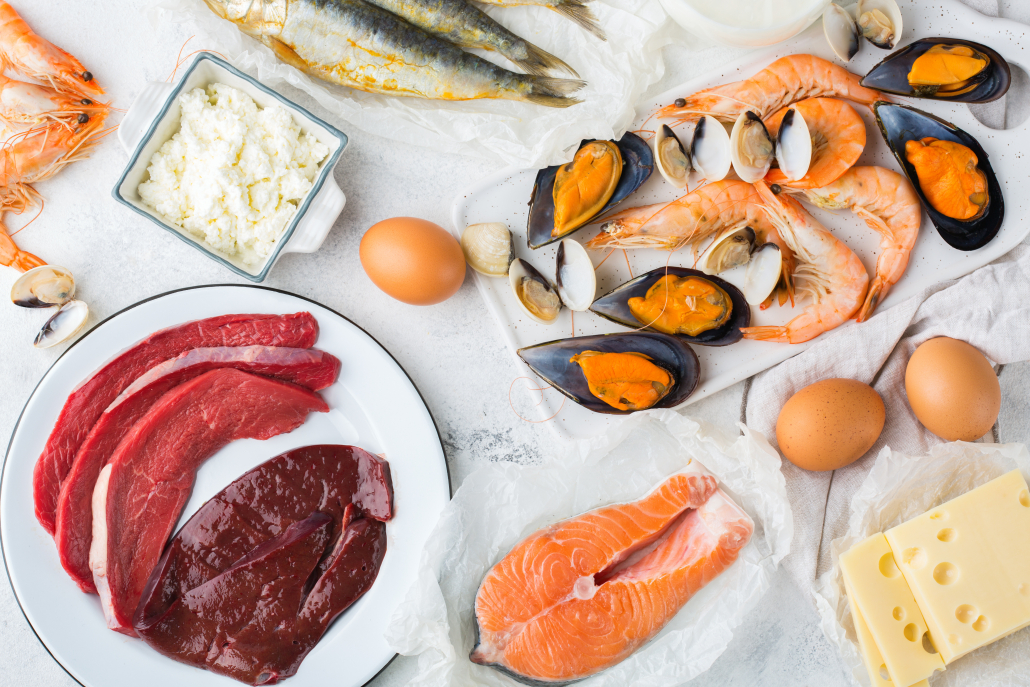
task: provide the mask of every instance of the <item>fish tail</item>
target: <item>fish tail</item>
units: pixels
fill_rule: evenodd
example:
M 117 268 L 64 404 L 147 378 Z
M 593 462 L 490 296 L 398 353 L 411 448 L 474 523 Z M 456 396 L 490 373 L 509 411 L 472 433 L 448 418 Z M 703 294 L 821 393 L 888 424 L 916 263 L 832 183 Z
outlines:
M 596 17 L 586 4 L 589 0 L 562 0 L 554 5 L 550 5 L 551 8 L 568 18 L 603 41 L 607 40 L 604 30 L 600 26 Z
M 570 94 L 584 87 L 587 82 L 577 80 L 528 75 L 524 77 L 530 86 L 529 92 L 524 95 L 524 99 L 530 102 L 550 107 L 564 108 L 583 102 L 579 99 L 570 97 Z
M 525 57 L 511 60 L 528 73 L 533 75 L 544 76 L 553 71 L 561 71 L 578 78 L 578 73 L 570 66 L 560 59 L 550 54 L 527 41 L 525 45 Z

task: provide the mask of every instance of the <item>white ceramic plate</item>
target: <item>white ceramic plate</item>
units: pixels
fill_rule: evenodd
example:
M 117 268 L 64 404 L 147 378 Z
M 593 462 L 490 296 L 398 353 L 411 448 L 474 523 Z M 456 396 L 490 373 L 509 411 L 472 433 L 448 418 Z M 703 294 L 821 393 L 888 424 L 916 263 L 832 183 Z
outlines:
M 356 686 L 366 683 L 394 657 L 382 635 L 396 606 L 415 579 L 421 549 L 451 493 L 444 454 L 432 417 L 411 380 L 385 349 L 354 323 L 317 303 L 286 293 L 257 286 L 204 286 L 175 291 L 140 302 L 102 322 L 67 350 L 43 377 L 26 404 L 10 442 L 0 484 L 0 542 L 13 589 L 29 623 L 51 654 L 76 680 L 89 687 L 134 687 L 144 682 L 148 687 L 226 687 L 235 681 L 165 658 L 139 641 L 106 629 L 97 596 L 82 593 L 61 568 L 53 541 L 33 517 L 32 470 L 68 394 L 107 359 L 156 330 L 187 321 L 234 312 L 265 313 L 312 312 L 321 329 L 316 347 L 337 356 L 343 363 L 338 382 L 320 393 L 332 409 L 327 414 L 313 413 L 302 427 L 266 441 L 244 440 L 229 444 L 200 469 L 195 488 L 176 529 L 211 496 L 249 469 L 282 452 L 305 445 L 325 443 L 353 444 L 388 457 L 395 491 L 396 516 L 387 524 L 388 549 L 376 583 L 358 602 L 341 615 L 287 683 L 293 687 Z
M 1001 183 L 1006 206 L 1004 224 L 995 239 L 979 250 L 964 253 L 949 247 L 938 234 L 924 212 L 922 229 L 905 274 L 878 309 L 877 315 L 934 283 L 963 276 L 1008 252 L 1030 233 L 1030 171 L 1024 154 L 1030 142 L 1030 120 L 1011 130 L 995 131 L 977 122 L 965 104 L 894 98 L 945 119 L 976 137 L 988 154 Z M 510 169 L 488 178 L 458 196 L 451 212 L 456 236 L 470 223 L 505 222 L 515 235 L 516 253 L 553 280 L 557 243 L 532 251 L 526 245 L 527 204 L 537 170 Z M 1026 26 L 1011 21 L 986 17 L 953 0 L 922 1 L 903 4 L 904 34 L 901 47 L 919 38 L 939 36 L 959 37 L 988 44 L 1013 64 L 1030 71 L 1025 49 Z M 522 347 L 569 336 L 628 331 L 589 312 L 575 314 L 574 325 L 566 308 L 553 325 L 539 324 L 522 315 L 506 279 L 491 279 L 474 272 L 478 288 L 512 353 Z M 654 130 L 659 122 L 648 117 L 660 107 L 702 89 L 747 78 L 785 54 L 810 53 L 840 63 L 827 46 L 820 21 L 798 37 L 776 47 L 757 52 L 676 87 L 637 108 L 638 117 L 629 130 Z M 700 384 L 688 404 L 731 386 L 804 350 L 809 344 L 790 345 L 756 341 L 743 341 L 723 348 L 694 346 L 702 365 Z M 595 436 L 621 418 L 589 412 L 553 391 L 546 391 L 536 410 L 562 440 Z M 875 273 L 879 236 L 848 212 L 833 213 L 806 206 L 812 214 L 860 256 L 871 275 Z M 858 165 L 876 165 L 900 171 L 867 108 L 855 107 L 867 123 L 867 145 Z M 684 194 L 670 185 L 656 171 L 638 191 L 620 205 L 619 209 L 669 201 Z M 599 297 L 631 278 L 626 259 L 616 250 L 597 271 Z M 671 255 L 666 251 L 639 249 L 627 251 L 634 276 L 664 265 Z M 858 56 L 846 66 L 855 74 L 864 74 L 889 53 L 864 43 Z M 752 325 L 783 325 L 802 310 L 775 307 L 763 312 L 753 308 Z M 672 265 L 692 266 L 690 251 L 682 250 L 672 255 Z M 571 235 L 584 243 L 599 232 L 596 224 Z M 743 267 L 719 275 L 739 286 Z M 535 383 L 535 375 L 515 356 L 519 369 Z M 606 251 L 591 251 L 595 266 L 605 257 Z M 536 403 L 538 396 L 525 394 L 526 406 Z M 506 391 L 511 380 L 505 380 L 497 386 Z

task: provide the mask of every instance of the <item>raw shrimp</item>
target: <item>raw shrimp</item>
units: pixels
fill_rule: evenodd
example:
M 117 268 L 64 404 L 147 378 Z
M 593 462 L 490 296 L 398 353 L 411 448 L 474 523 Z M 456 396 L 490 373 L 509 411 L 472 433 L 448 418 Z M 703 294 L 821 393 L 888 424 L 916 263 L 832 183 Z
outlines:
M 919 199 L 911 183 L 902 175 L 888 169 L 875 167 L 854 167 L 830 185 L 805 191 L 806 200 L 821 208 L 832 209 L 850 209 L 881 235 L 880 247 L 881 252 L 877 260 L 876 272 L 864 302 L 857 316 L 859 322 L 867 319 L 892 286 L 900 279 L 906 268 L 919 233 L 922 216 Z
M 808 127 L 812 140 L 812 162 L 806 175 L 799 180 L 789 181 L 780 169 L 771 169 L 763 180 L 769 185 L 776 184 L 793 189 L 805 189 L 823 186 L 833 182 L 855 164 L 863 152 L 866 141 L 866 128 L 863 119 L 852 107 L 843 101 L 831 98 L 814 98 L 799 101 L 792 106 L 802 115 Z M 768 132 L 774 137 L 778 134 L 782 118 L 790 108 L 783 108 L 765 121 Z
M 754 185 L 771 209 L 779 234 L 794 253 L 799 264 L 794 274 L 797 292 L 810 294 L 812 300 L 801 314 L 783 326 L 760 326 L 740 329 L 747 339 L 795 343 L 805 342 L 846 322 L 862 305 L 869 281 L 865 268 L 858 256 L 817 222 L 792 198 L 774 195 L 764 182 L 760 181 Z
M 751 184 L 737 180 L 724 180 L 707 184 L 676 200 L 663 204 L 631 208 L 612 215 L 603 222 L 601 232 L 586 245 L 590 248 L 618 247 L 623 248 L 652 248 L 675 250 L 723 231 L 749 225 L 758 235 L 777 231 L 764 208 L 762 199 Z
M 734 122 L 745 110 L 752 110 L 763 119 L 789 105 L 805 98 L 822 97 L 839 97 L 868 105 L 885 98 L 879 92 L 860 86 L 859 77 L 841 67 L 813 55 L 796 54 L 780 58 L 751 78 L 698 92 L 658 111 L 657 116 L 661 118 L 675 118 L 679 123 L 697 119 L 700 115 L 709 114 L 724 122 Z
M 7 141 L 0 150 L 0 188 L 11 189 L 48 178 L 70 163 L 88 157 L 91 148 L 102 135 L 103 117 L 97 117 L 73 128 L 55 123 L 37 130 L 33 129 L 16 135 Z
M 4 68 L 8 67 L 49 85 L 58 90 L 95 97 L 104 93 L 91 74 L 76 58 L 36 34 L 7 2 L 0 1 L 0 62 Z
M 109 110 L 109 105 L 76 95 L 60 92 L 47 86 L 14 80 L 0 74 L 0 121 L 7 126 L 9 134 L 56 122 L 70 128 L 82 123 L 93 117 L 106 117 Z

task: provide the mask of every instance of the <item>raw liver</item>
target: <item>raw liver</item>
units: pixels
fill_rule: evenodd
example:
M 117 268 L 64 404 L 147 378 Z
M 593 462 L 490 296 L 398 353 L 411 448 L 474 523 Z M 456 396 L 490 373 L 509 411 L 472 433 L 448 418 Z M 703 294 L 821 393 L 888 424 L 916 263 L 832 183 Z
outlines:
M 327 412 L 329 407 L 316 393 L 295 385 L 228 368 L 209 371 L 168 391 L 125 435 L 104 471 L 109 471 L 109 478 L 99 477 L 93 498 L 94 538 L 89 559 L 109 627 L 132 635 L 131 619 L 145 585 L 192 490 L 196 471 L 204 461 L 231 441 L 244 438 L 266 439 L 292 430 L 302 424 L 310 411 Z
M 285 315 L 253 314 L 226 315 L 185 323 L 156 332 L 123 352 L 102 367 L 69 395 L 34 469 L 33 484 L 36 517 L 47 532 L 53 534 L 55 530 L 55 512 L 62 484 L 83 441 L 102 413 L 126 387 L 147 370 L 186 351 L 199 347 L 256 345 L 307 348 L 313 346 L 318 335 L 317 321 L 309 312 Z
M 270 684 L 295 673 L 300 663 L 337 616 L 372 586 L 386 551 L 385 525 L 380 522 L 393 516 L 389 463 L 357 447 L 325 445 L 300 448 L 277 456 L 240 477 L 199 509 L 175 536 L 151 575 L 134 618 L 135 628 L 141 639 L 160 652 L 177 660 L 254 684 Z M 266 570 L 287 569 L 280 543 L 301 523 L 309 522 L 314 512 L 332 521 L 332 551 L 318 567 L 308 593 L 300 598 L 298 586 L 277 585 L 273 596 L 282 603 L 267 604 L 253 578 L 274 579 L 251 572 L 260 558 Z
M 150 408 L 168 390 L 211 369 L 228 367 L 275 377 L 314 390 L 325 388 L 335 381 L 340 368 L 339 359 L 322 351 L 280 347 L 248 346 L 239 347 L 197 348 L 156 366 L 133 382 L 100 417 L 82 444 L 64 481 L 57 504 L 55 539 L 62 566 L 85 593 L 96 593 L 89 564 L 89 551 L 92 538 L 92 520 L 91 501 L 97 477 L 125 434 Z

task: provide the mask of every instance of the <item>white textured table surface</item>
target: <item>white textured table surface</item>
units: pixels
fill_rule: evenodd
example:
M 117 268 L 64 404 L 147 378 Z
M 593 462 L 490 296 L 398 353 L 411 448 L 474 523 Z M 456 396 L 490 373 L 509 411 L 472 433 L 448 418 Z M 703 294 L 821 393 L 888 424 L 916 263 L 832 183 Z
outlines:
M 451 301 L 421 309 L 391 300 L 374 287 L 360 268 L 357 247 L 364 230 L 379 220 L 400 215 L 418 216 L 446 225 L 455 193 L 496 169 L 482 160 L 442 155 L 367 135 L 343 124 L 352 140 L 336 170 L 336 179 L 348 198 L 347 206 L 318 254 L 285 256 L 264 284 L 318 300 L 357 322 L 390 350 L 421 390 L 441 432 L 455 489 L 478 462 L 492 460 L 530 461 L 557 448 L 547 428 L 521 422 L 510 410 L 506 393 L 517 372 L 470 280 Z M 42 216 L 16 238 L 19 245 L 52 263 L 69 267 L 78 278 L 79 296 L 91 306 L 90 326 L 145 297 L 197 284 L 239 282 L 232 274 L 114 202 L 109 194 L 127 159 L 112 136 L 87 162 L 73 164 L 52 180 L 37 185 L 47 200 Z M 187 35 L 181 27 L 152 28 L 136 0 L 97 0 L 93 2 L 14 0 L 14 5 L 38 32 L 77 56 L 94 72 L 118 106 L 127 108 L 146 81 L 166 78 Z M 782 575 L 712 669 L 691 685 L 846 685 L 839 658 L 820 632 L 810 601 Z M 0 312 L 0 438 L 8 437 L 30 392 L 61 350 L 37 351 L 29 343 L 44 319 L 41 312 L 21 310 L 3 301 Z M 0 684 L 21 687 L 76 685 L 46 652 L 23 617 L 7 583 L 0 583 Z M 1008 366 L 1001 374 L 1004 401 L 999 426 L 1001 440 L 1030 442 L 1030 364 Z M 658 93 L 695 74 L 697 64 L 729 59 L 738 52 L 710 46 L 695 54 L 676 47 L 666 49 L 667 76 L 652 89 Z M 687 412 L 711 421 L 733 424 L 740 417 L 742 383 L 693 406 Z M 1030 23 L 1030 4 L 1022 0 L 963 0 L 1006 16 Z M 406 685 L 415 661 L 401 657 L 392 662 L 372 683 L 378 687 Z M 17 274 L 0 267 L 0 293 L 7 293 Z M 6 216 L 12 232 L 28 218 Z M 294 91 L 283 93 L 307 105 Z M 189 49 L 208 47 L 192 42 Z

